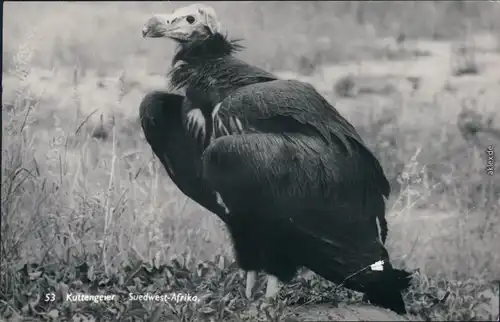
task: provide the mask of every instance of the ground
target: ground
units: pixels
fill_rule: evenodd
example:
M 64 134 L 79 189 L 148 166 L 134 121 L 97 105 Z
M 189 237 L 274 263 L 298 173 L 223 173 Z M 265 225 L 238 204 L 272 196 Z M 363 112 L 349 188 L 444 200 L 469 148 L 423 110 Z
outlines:
M 360 295 L 335 286 L 306 272 L 282 289 L 278 303 L 243 300 L 244 277 L 234 264 L 228 236 L 220 220 L 186 198 L 175 187 L 145 141 L 138 122 L 138 103 L 149 90 L 166 87 L 166 74 L 174 48 L 168 40 L 141 39 L 141 28 L 152 12 L 169 11 L 183 3 L 31 3 L 13 2 L 4 4 L 2 91 L 2 154 L 0 316 L 16 322 L 24 319 L 89 321 L 100 316 L 105 320 L 246 320 L 258 318 L 280 320 L 399 320 L 397 315 L 359 303 Z M 499 150 L 500 137 L 481 132 L 473 133 L 474 142 L 460 124 L 460 113 L 466 110 L 475 112 L 480 120 L 491 118 L 490 128 L 500 129 L 500 36 L 500 3 L 485 2 L 279 2 L 212 3 L 229 36 L 244 38 L 245 49 L 239 56 L 282 77 L 309 81 L 351 121 L 380 160 L 393 188 L 388 205 L 389 236 L 388 247 L 396 266 L 415 271 L 414 286 L 404 295 L 410 315 L 404 319 L 464 321 L 497 319 L 498 311 L 498 287 L 500 260 L 498 251 L 500 224 L 500 176 L 495 154 Z M 197 297 L 197 301 L 176 300 L 140 302 L 127 300 L 130 292 L 137 294 L 182 293 Z M 71 303 L 66 294 L 116 294 L 112 301 Z M 261 284 L 255 299 L 263 294 Z

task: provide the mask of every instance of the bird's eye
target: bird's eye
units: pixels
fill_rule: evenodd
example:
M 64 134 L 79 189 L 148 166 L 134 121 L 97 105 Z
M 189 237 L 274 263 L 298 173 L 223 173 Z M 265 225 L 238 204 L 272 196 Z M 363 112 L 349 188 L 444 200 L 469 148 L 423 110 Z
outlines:
M 195 21 L 195 17 L 194 17 L 190 15 L 189 14 L 186 18 L 186 20 L 189 24 L 193 24 Z

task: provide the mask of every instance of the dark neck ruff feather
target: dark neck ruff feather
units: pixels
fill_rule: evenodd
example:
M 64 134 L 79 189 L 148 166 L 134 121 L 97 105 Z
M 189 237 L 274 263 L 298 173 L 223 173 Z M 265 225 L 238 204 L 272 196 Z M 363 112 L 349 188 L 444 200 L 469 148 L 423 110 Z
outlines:
M 222 60 L 245 48 L 237 42 L 242 40 L 230 40 L 225 36 L 219 33 L 204 38 L 186 42 L 181 42 L 175 55 L 172 62 L 172 66 L 174 66 L 168 75 L 170 79 L 170 85 L 172 89 L 179 89 L 183 88 L 193 80 L 199 69 L 212 64 L 216 64 Z
M 242 45 L 238 44 L 241 40 L 238 39 L 234 40 L 230 40 L 225 36 L 219 33 L 204 38 L 186 42 L 179 43 L 179 48 L 174 57 L 172 64 L 175 65 L 178 61 L 183 61 L 189 64 L 201 63 L 206 60 L 221 58 L 231 55 L 243 49 Z

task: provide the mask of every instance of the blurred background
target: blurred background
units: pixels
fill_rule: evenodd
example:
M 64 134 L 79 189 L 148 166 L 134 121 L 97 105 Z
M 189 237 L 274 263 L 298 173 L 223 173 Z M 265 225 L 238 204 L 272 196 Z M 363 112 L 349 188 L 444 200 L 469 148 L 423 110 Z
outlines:
M 211 2 L 229 38 L 242 38 L 246 48 L 237 56 L 283 77 L 310 82 L 355 126 L 382 163 L 393 189 L 389 203 L 389 247 L 397 265 L 419 270 L 423 277 L 444 277 L 449 280 L 474 280 L 474 285 L 500 278 L 498 250 L 500 219 L 500 179 L 497 161 L 494 175 L 487 175 L 488 150 L 498 154 L 500 147 L 500 4 L 493 1 L 339 1 L 275 2 Z M 154 13 L 168 12 L 188 2 L 5 2 L 3 25 L 2 112 L 2 270 L 28 261 L 40 263 L 56 261 L 66 266 L 84 258 L 112 271 L 134 260 L 165 262 L 172 256 L 187 252 L 193 260 L 211 259 L 215 254 L 232 255 L 227 235 L 218 219 L 187 199 L 173 185 L 143 137 L 138 120 L 138 105 L 146 92 L 167 86 L 166 76 L 175 47 L 168 39 L 143 39 L 140 32 L 145 21 Z M 471 287 L 465 298 L 455 299 L 454 305 L 467 307 L 484 289 Z M 451 310 L 440 318 L 459 319 Z M 477 304 L 475 315 L 485 317 L 493 311 L 480 313 Z

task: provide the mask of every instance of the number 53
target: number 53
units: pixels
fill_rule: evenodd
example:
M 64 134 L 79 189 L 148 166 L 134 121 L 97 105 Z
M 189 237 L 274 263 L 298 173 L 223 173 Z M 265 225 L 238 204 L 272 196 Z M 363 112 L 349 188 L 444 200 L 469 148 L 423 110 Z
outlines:
M 48 293 L 50 294 L 46 294 L 45 299 L 46 302 L 51 302 L 55 301 L 55 294 L 53 293 Z

